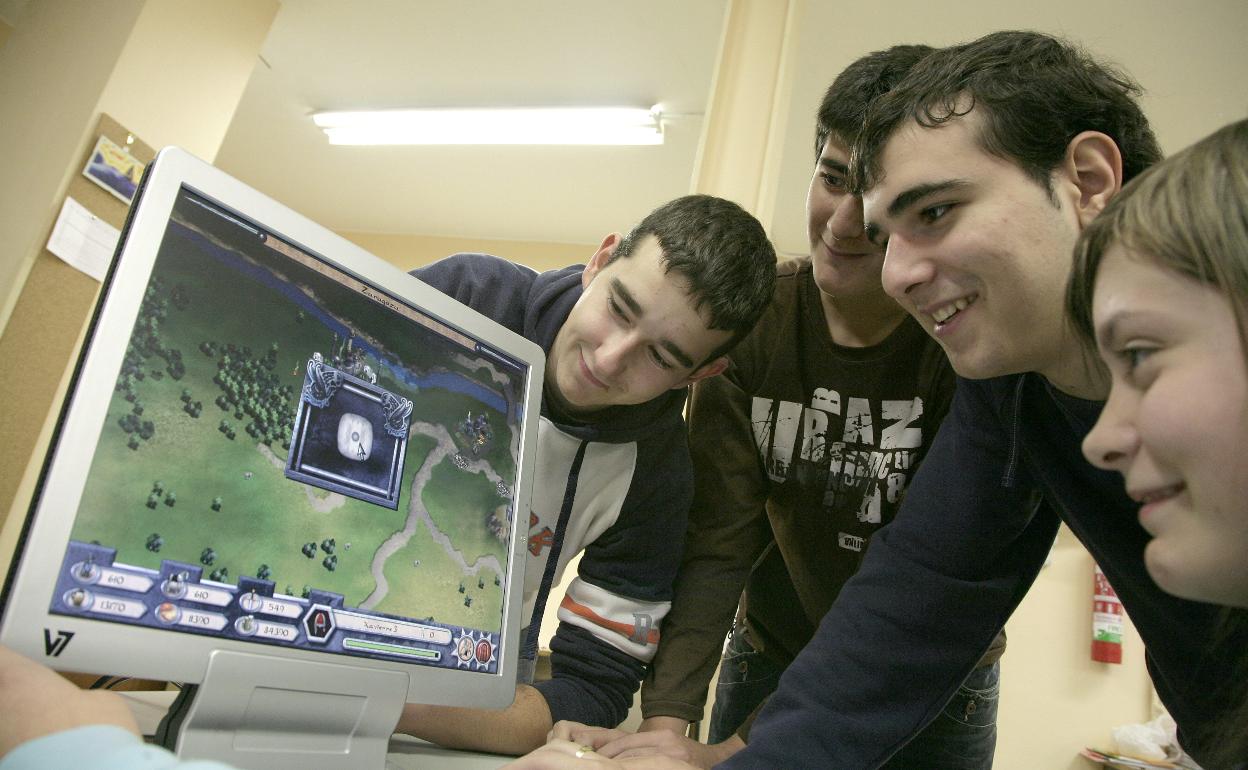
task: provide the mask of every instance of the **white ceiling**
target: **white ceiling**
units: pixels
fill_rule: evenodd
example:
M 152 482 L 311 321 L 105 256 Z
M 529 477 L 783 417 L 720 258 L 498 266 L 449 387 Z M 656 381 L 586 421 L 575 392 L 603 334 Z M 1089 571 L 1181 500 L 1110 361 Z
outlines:
M 688 192 L 728 0 L 282 0 L 259 62 L 215 162 L 226 171 L 334 230 L 595 244 L 609 231 L 628 228 L 657 204 Z M 970 0 L 950 7 L 923 0 L 893 0 L 886 4 L 790 0 L 795 3 L 792 96 L 784 130 L 772 239 L 782 253 L 806 252 L 804 200 L 813 164 L 813 121 L 819 98 L 838 72 L 861 55 L 901 42 L 954 43 L 1002 28 L 1038 29 L 1073 38 L 1132 73 L 1147 89 L 1143 102 L 1164 147 L 1172 152 L 1242 114 L 1248 98 L 1242 31 L 1248 23 L 1248 4 L 1240 0 L 1207 0 L 1195 9 L 1167 0 L 1050 0 L 1039 5 Z M 657 105 L 686 117 L 670 120 L 662 147 L 330 147 L 308 116 L 313 110 L 375 107 L 629 105 Z M 26 0 L 0 0 L 0 9 L 21 4 Z
M 284 0 L 215 163 L 226 171 L 333 230 L 460 236 L 595 244 L 608 232 L 628 227 L 660 202 L 687 193 L 728 0 L 537 0 L 523 3 L 512 0 Z M 654 106 L 679 115 L 667 122 L 665 144 L 658 147 L 331 147 L 308 116 L 314 110 L 448 106 Z

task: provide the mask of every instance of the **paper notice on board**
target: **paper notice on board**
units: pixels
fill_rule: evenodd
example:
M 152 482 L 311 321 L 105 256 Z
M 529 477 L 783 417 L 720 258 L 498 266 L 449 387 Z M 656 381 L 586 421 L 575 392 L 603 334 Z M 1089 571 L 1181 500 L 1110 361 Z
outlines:
M 120 235 L 119 231 L 96 216 L 71 197 L 67 196 L 47 244 L 47 249 L 67 263 L 99 281 L 104 279 Z

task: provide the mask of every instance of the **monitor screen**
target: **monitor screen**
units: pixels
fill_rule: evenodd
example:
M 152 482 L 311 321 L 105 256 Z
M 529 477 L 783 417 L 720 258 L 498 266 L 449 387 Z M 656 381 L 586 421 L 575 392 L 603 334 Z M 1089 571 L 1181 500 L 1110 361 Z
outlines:
M 541 349 L 181 152 L 165 151 L 150 172 L 106 285 L 46 463 L 6 593 L 0 640 L 57 667 L 199 682 L 213 652 L 234 651 L 300 661 L 330 661 L 404 673 L 408 701 L 504 706 L 512 697 L 529 485 L 541 384 Z

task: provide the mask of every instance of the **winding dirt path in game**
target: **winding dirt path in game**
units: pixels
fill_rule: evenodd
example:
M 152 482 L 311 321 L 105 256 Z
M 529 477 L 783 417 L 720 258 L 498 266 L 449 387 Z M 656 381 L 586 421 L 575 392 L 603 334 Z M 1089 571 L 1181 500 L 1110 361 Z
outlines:
M 497 557 L 491 555 L 478 558 L 472 565 L 468 564 L 463 554 L 455 548 L 449 537 L 437 527 L 422 501 L 422 491 L 432 474 L 434 468 L 444 459 L 456 451 L 454 440 L 445 427 L 425 422 L 413 422 L 411 431 L 437 438 L 438 444 L 429 453 L 413 479 L 411 500 L 404 528 L 394 533 L 379 546 L 372 559 L 371 570 L 376 586 L 373 592 L 359 605 L 361 609 L 373 609 L 387 596 L 389 588 L 383 569 L 385 562 L 406 545 L 421 523 L 428 530 L 433 541 L 442 547 L 461 568 L 466 575 L 474 575 L 484 568 L 493 569 L 499 574 L 504 573 Z M 488 479 L 497 484 L 502 480 L 484 460 L 474 460 L 463 469 L 468 472 L 485 474 Z
M 310 505 L 317 513 L 327 513 L 345 504 L 347 498 L 340 493 L 330 492 L 324 497 L 317 496 L 315 488 L 309 485 L 303 486 Z M 277 469 L 282 470 L 286 467 L 285 461 L 275 455 L 271 448 L 264 444 L 258 444 L 257 448 Z

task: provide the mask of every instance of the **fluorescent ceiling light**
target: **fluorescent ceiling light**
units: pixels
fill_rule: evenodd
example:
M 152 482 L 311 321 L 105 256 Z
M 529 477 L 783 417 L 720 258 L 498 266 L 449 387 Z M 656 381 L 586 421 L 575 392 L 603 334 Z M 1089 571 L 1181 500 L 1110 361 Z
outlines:
M 563 108 L 495 109 L 472 108 L 468 109 L 425 109 L 339 112 L 318 112 L 311 117 L 325 131 L 331 145 L 485 144 L 544 145 L 656 145 L 664 142 L 658 108 Z

